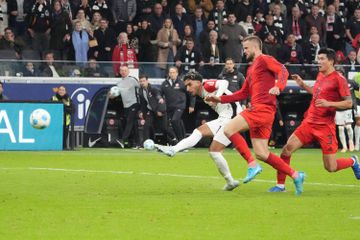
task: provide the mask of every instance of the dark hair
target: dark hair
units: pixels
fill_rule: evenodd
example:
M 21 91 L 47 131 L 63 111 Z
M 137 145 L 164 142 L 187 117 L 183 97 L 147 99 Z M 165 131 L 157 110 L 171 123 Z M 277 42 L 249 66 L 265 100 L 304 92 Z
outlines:
M 261 51 L 262 49 L 262 42 L 260 38 L 256 36 L 247 36 L 249 37 L 245 37 L 243 40 L 243 42 L 250 41 L 257 43 Z
M 144 74 L 141 74 L 139 77 L 139 79 L 146 78 L 144 79 L 148 80 L 148 76 Z
M 232 61 L 234 63 L 235 62 L 233 58 L 231 57 L 227 57 L 224 62 L 226 63 L 228 61 Z
M 187 72 L 183 78 L 183 81 L 189 80 L 193 80 L 202 82 L 203 78 L 201 74 L 199 72 L 195 71 L 189 71 L 188 74 Z
M 318 53 L 319 54 L 325 54 L 328 59 L 333 61 L 334 63 L 336 58 L 336 53 L 333 49 L 327 48 L 321 48 Z

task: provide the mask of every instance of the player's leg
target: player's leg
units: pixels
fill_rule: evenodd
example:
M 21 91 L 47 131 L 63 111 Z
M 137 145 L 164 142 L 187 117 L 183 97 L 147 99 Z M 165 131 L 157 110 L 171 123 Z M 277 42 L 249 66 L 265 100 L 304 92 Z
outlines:
M 239 181 L 233 179 L 232 175 L 229 168 L 228 164 L 222 153 L 226 146 L 230 144 L 230 140 L 226 138 L 226 137 L 223 133 L 223 129 L 220 130 L 222 133 L 220 137 L 216 135 L 215 136 L 209 148 L 209 154 L 215 163 L 220 173 L 224 178 L 226 180 L 226 184 L 223 189 L 227 191 L 230 191 L 234 189 L 238 186 L 239 186 Z
M 290 165 L 291 156 L 295 151 L 303 146 L 303 144 L 297 136 L 293 133 L 289 138 L 282 150 L 280 157 L 283 161 L 289 165 Z M 284 192 L 285 188 L 286 174 L 282 172 L 278 171 L 277 172 L 277 185 L 269 189 L 269 192 Z
M 269 151 L 267 146 L 268 140 L 269 139 L 252 138 L 252 142 L 254 151 L 257 159 L 261 160 L 272 166 L 276 170 L 284 173 L 292 178 L 293 178 L 296 189 L 296 194 L 299 195 L 303 192 L 303 183 L 305 176 L 304 172 L 299 172 L 295 170 L 292 168 L 279 157 Z
M 338 125 L 339 138 L 342 146 L 342 148 L 341 152 L 346 152 L 348 150 L 346 141 L 345 130 L 345 126 L 343 125 Z
M 254 167 L 256 166 L 256 162 L 254 158 L 251 153 L 246 141 L 241 135 L 240 133 L 249 130 L 249 126 L 248 124 L 242 115 L 237 115 L 236 117 L 232 119 L 226 124 L 224 128 L 224 132 L 227 137 L 234 145 L 237 150 L 248 163 L 249 167 Z
M 350 109 L 345 111 L 345 126 L 347 133 L 348 137 L 349 149 L 351 152 L 354 151 L 354 145 L 353 138 L 354 136 L 352 127 L 353 119 L 353 113 L 352 109 Z

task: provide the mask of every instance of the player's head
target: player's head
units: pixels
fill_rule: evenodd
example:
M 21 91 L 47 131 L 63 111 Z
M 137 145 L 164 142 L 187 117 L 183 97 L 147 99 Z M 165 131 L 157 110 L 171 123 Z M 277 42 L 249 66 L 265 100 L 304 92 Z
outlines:
M 329 71 L 329 69 L 334 68 L 335 58 L 336 58 L 336 54 L 334 50 L 329 48 L 323 48 L 319 50 L 318 55 L 319 72 L 320 72 L 324 73 Z
M 202 82 L 203 78 L 201 74 L 195 71 L 190 71 L 184 76 L 183 80 L 187 90 L 192 96 L 200 95 L 201 91 Z
M 243 45 L 244 53 L 248 62 L 249 62 L 253 61 L 256 56 L 262 53 L 262 42 L 260 38 L 256 36 L 249 36 L 244 39 L 242 43 Z
M 141 87 L 146 89 L 148 87 L 149 83 L 147 75 L 140 75 L 139 78 L 139 83 Z

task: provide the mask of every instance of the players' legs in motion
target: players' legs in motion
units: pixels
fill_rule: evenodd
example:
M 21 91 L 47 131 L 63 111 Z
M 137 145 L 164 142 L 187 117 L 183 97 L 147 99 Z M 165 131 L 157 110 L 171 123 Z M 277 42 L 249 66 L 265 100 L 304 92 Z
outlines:
M 338 128 L 339 133 L 339 137 L 342 147 L 341 153 L 342 152 L 346 152 L 348 149 L 346 141 L 345 130 L 345 126 L 343 125 L 339 125 Z
M 358 151 L 359 151 L 360 147 L 359 143 L 360 141 L 360 116 L 357 116 L 356 114 L 355 119 L 355 132 L 354 130 L 355 134 L 355 150 Z M 359 114 L 360 114 L 360 113 L 356 113 Z
M 292 134 L 283 148 L 280 157 L 284 162 L 290 165 L 291 156 L 295 151 L 303 146 L 303 144 L 295 134 Z M 269 192 L 284 192 L 285 188 L 286 174 L 280 171 L 277 171 L 277 185 L 269 189 Z
M 354 144 L 353 140 L 354 136 L 352 127 L 351 123 L 346 123 L 345 127 L 346 129 L 349 141 L 349 149 L 351 152 L 354 151 Z
M 209 154 L 210 156 L 214 161 L 217 167 L 219 172 L 224 178 L 226 180 L 226 184 L 223 189 L 227 191 L 231 191 L 237 187 L 238 185 L 239 187 L 239 181 L 233 179 L 232 175 L 229 168 L 228 164 L 222 153 L 226 146 L 230 144 L 230 142 L 227 138 L 227 141 L 229 141 L 229 143 L 225 145 L 215 140 L 213 140 L 209 148 Z

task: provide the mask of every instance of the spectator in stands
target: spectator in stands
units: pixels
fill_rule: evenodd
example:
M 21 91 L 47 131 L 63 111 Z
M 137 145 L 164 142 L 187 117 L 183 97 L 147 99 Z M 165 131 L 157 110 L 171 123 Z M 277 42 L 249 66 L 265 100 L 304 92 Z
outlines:
M 335 64 L 338 65 L 340 65 L 344 64 L 344 63 L 346 59 L 346 58 L 343 52 L 339 50 L 336 52 Z
M 347 20 L 348 17 L 353 16 L 353 13 L 355 12 L 350 12 L 346 5 L 353 1 L 341 0 L 334 0 L 332 4 L 334 5 L 336 14 L 340 17 L 342 22 L 345 24 L 346 24 Z M 358 5 L 359 8 L 360 6 L 359 2 L 356 1 Z
M 189 96 L 186 90 L 186 88 L 182 80 L 178 76 L 178 69 L 173 66 L 169 68 L 168 77 L 161 85 L 161 94 L 165 100 L 167 113 L 170 120 L 172 126 L 174 130 L 178 141 L 180 141 L 184 138 L 186 133 L 184 124 L 182 120 L 182 116 L 187 104 L 187 96 Z M 194 110 L 196 97 L 190 97 L 189 108 L 188 110 L 191 114 Z
M 317 5 L 319 8 L 319 15 L 324 17 L 326 12 L 327 12 L 327 5 L 325 1 L 326 0 L 318 0 Z
M 100 22 L 102 18 L 101 14 L 99 13 L 101 12 L 94 12 L 92 17 L 91 26 L 92 30 L 94 31 L 100 28 Z
M 277 58 L 278 50 L 280 49 L 282 41 L 281 39 L 281 35 L 280 31 L 278 27 L 274 26 L 274 22 L 273 17 L 272 15 L 268 14 L 265 18 L 266 23 L 259 33 L 259 36 L 263 42 L 264 46 L 264 51 L 268 54 L 276 58 Z
M 38 69 L 36 68 L 35 67 L 33 63 L 31 62 L 26 62 L 23 72 L 22 76 L 23 75 L 25 77 L 34 77 L 39 76 L 41 75 Z
M 108 22 L 105 18 L 100 20 L 100 28 L 94 31 L 94 36 L 96 39 L 98 43 L 97 49 L 95 50 L 94 54 L 98 61 L 111 61 L 112 57 L 112 51 L 114 47 L 116 44 L 116 37 L 115 33 L 112 29 L 108 27 Z
M 36 0 L 36 2 L 33 6 L 31 13 L 29 22 L 28 31 L 32 39 L 32 45 L 33 49 L 38 51 L 41 53 L 49 49 L 49 45 L 51 26 L 51 21 L 50 8 L 48 3 L 44 0 Z
M 359 62 L 357 60 L 357 56 L 356 51 L 352 50 L 348 53 L 346 60 L 344 62 L 345 65 L 348 65 L 343 67 L 346 73 L 351 72 L 358 72 L 360 68 L 359 67 Z M 346 76 L 345 73 L 344 76 Z
M 112 12 L 116 22 L 120 21 L 121 22 L 132 22 L 134 19 L 136 15 L 137 7 L 136 0 L 125 0 L 127 1 L 119 0 L 115 0 L 117 1 L 113 1 Z
M 216 8 L 211 11 L 208 19 L 214 21 L 215 25 L 215 30 L 219 32 L 224 24 L 227 24 L 228 18 L 227 20 L 228 15 L 228 11 L 225 8 L 224 0 L 217 0 L 216 3 Z
M 255 15 L 258 12 L 262 12 L 264 14 L 269 12 L 269 7 L 268 9 L 269 3 L 268 5 L 268 0 L 253 0 L 254 7 L 253 7 Z
M 91 7 L 88 1 L 89 0 L 81 0 L 80 4 L 74 8 L 77 10 L 73 11 L 76 13 L 76 16 L 79 12 L 79 10 L 83 10 L 84 15 L 86 20 L 90 21 L 92 19 L 92 15 L 93 16 Z
M 200 43 L 199 47 L 202 47 L 204 44 L 205 43 L 209 41 L 209 35 L 210 31 L 215 30 L 215 22 L 213 20 L 209 20 L 207 23 L 207 25 L 206 29 L 203 30 L 200 34 L 200 40 L 199 38 Z
M 349 41 L 348 45 L 352 45 L 351 44 L 358 34 L 360 34 L 360 8 L 357 8 L 354 12 L 354 16 L 350 17 L 346 25 L 345 29 L 346 35 Z
M 339 50 L 343 51 L 345 50 L 344 46 L 344 42 L 345 28 L 343 22 L 342 22 L 340 17 L 335 13 L 335 9 L 334 5 L 329 5 L 327 8 L 327 12 L 325 16 L 326 22 L 326 41 L 327 47 L 334 49 L 335 51 Z
M 175 133 L 169 128 L 167 112 L 166 111 L 166 105 L 164 99 L 162 98 L 160 90 L 150 84 L 146 75 L 140 75 L 139 82 L 141 87 L 139 91 L 140 101 L 140 111 L 139 118 L 144 121 L 144 134 L 143 139 L 154 139 L 155 127 L 158 126 L 160 130 L 163 134 L 164 142 L 170 142 L 170 144 L 177 144 Z
M 87 18 L 85 12 L 85 10 L 80 8 L 77 13 L 76 16 L 76 17 L 73 21 L 73 26 L 75 25 L 75 21 L 80 21 L 81 25 L 83 29 L 87 30 L 91 29 L 92 26 L 90 22 Z
M 260 9 L 259 9 L 257 10 L 256 10 L 254 19 L 253 20 L 253 24 L 256 35 L 257 34 L 259 33 L 265 24 L 264 12 Z
M 309 5 L 309 3 L 305 1 L 299 0 L 290 0 L 292 1 L 287 1 L 287 17 L 289 18 L 292 14 L 292 9 L 295 7 L 299 8 L 301 17 L 302 16 L 306 16 L 308 13 L 307 9 L 307 5 Z
M 76 21 L 74 30 L 71 35 L 71 44 L 74 51 L 74 57 L 76 64 L 84 66 L 86 63 L 88 59 L 89 43 L 90 37 L 91 37 L 85 29 L 83 29 L 80 21 Z
M 4 94 L 3 84 L 4 83 L 0 82 L 0 101 L 4 101 L 8 100 L 8 97 L 5 95 Z
M 313 33 L 310 37 L 310 40 L 308 41 L 305 40 L 303 47 L 304 51 L 304 63 L 317 65 L 317 60 L 318 52 L 323 46 L 320 42 L 320 37 L 317 33 Z M 309 66 L 307 72 L 309 75 L 308 77 L 311 79 L 316 79 L 316 77 L 318 73 L 318 67 L 316 66 Z
M 180 38 L 182 38 L 184 35 L 184 29 L 185 25 L 190 24 L 191 24 L 190 20 L 187 14 L 183 12 L 183 5 L 181 4 L 177 4 L 175 7 L 175 14 L 172 18 L 174 28 L 176 29 L 178 33 Z
M 252 2 L 249 0 L 241 0 L 243 1 L 238 1 L 236 4 L 234 12 L 236 17 L 239 22 L 245 22 L 247 17 L 247 16 L 252 15 L 254 11 L 253 6 L 254 6 Z M 230 10 L 228 7 L 227 9 L 230 11 Z
M 320 15 L 319 14 L 319 6 L 315 5 L 312 5 L 311 10 L 311 14 L 307 15 L 305 18 L 306 25 L 307 27 L 307 31 L 309 31 L 311 27 L 316 26 L 319 32 L 320 40 L 321 41 L 323 42 L 326 41 L 326 22 L 325 18 Z
M 108 77 L 108 73 L 106 73 L 103 69 L 99 67 L 97 62 L 95 58 L 91 57 L 90 57 L 88 61 L 88 68 L 87 66 L 84 70 L 84 77 Z
M 26 30 L 27 24 L 26 20 L 27 14 L 31 13 L 31 10 L 33 5 L 33 1 L 17 0 L 15 1 L 7 1 L 7 4 L 9 16 L 9 26 L 14 29 L 14 31 L 15 35 L 19 36 L 23 36 L 25 34 Z
M 255 31 L 253 23 L 253 19 L 251 15 L 249 15 L 246 17 L 246 21 L 243 21 L 239 22 L 239 25 L 242 26 L 245 31 L 247 35 L 247 36 L 252 35 L 256 34 L 255 33 Z
M 161 4 L 160 3 L 156 3 L 154 6 L 153 12 L 149 17 L 150 25 L 151 25 L 154 32 L 157 33 L 163 26 L 165 20 L 165 16 L 163 13 L 163 8 Z
M 286 26 L 286 19 L 284 15 L 281 11 L 281 5 L 279 4 L 274 4 L 273 8 L 272 9 L 272 14 L 274 17 L 274 26 L 278 27 L 280 31 L 282 40 L 284 40 L 286 35 L 284 34 L 286 34 L 285 30 Z
M 224 25 L 222 29 L 219 33 L 220 39 L 222 42 L 224 46 L 224 54 L 225 58 L 229 57 L 233 58 L 236 63 L 240 63 L 242 59 L 243 52 L 242 45 L 242 41 L 247 35 L 247 34 L 243 27 L 237 24 L 236 22 L 236 18 L 235 14 L 231 13 L 228 16 L 228 24 Z
M 193 39 L 191 38 L 187 38 L 186 41 L 186 45 L 180 48 L 175 57 L 175 63 L 178 68 L 178 69 L 182 69 L 179 72 L 180 74 L 184 74 L 191 70 L 195 70 L 198 71 L 200 66 L 203 66 L 204 64 L 201 52 L 196 48 L 194 47 L 195 43 Z
M 280 8 L 280 11 L 282 15 L 286 18 L 287 14 L 287 7 L 283 2 L 283 0 L 273 0 L 275 1 L 271 1 L 273 2 L 269 4 L 269 13 L 274 15 L 274 9 L 277 4 Z
M 118 43 L 115 47 L 112 55 L 113 67 L 115 76 L 119 76 L 120 72 L 119 73 L 120 66 L 126 66 L 129 68 L 138 68 L 137 59 L 135 51 L 135 49 L 130 46 L 129 41 L 127 34 L 127 33 L 123 32 L 119 34 L 118 39 Z
M 109 21 L 107 22 L 110 23 L 110 25 L 112 25 L 114 21 L 114 18 L 111 10 L 108 4 L 105 0 L 95 0 L 93 4 L 91 9 L 93 13 L 98 12 L 99 12 L 102 17 L 103 18 Z
M 285 44 L 283 45 L 278 55 L 279 59 L 280 57 L 280 62 L 284 63 L 287 67 L 288 70 L 290 74 L 300 74 L 300 66 L 297 64 L 301 64 L 304 62 L 302 49 L 300 45 L 296 43 L 295 35 L 291 34 L 290 33 L 287 37 Z M 296 64 L 297 66 L 292 65 L 292 64 Z
M 155 0 L 139 0 L 138 2 L 137 0 L 137 5 L 136 7 L 137 11 L 136 16 L 134 21 L 133 21 L 135 24 L 140 22 L 144 19 L 148 19 L 150 15 L 151 15 L 155 4 Z
M 244 75 L 240 72 L 238 70 L 235 66 L 235 62 L 232 58 L 229 58 L 225 59 L 225 65 L 222 71 L 217 78 L 218 79 L 225 80 L 229 81 L 228 90 L 234 93 L 235 92 L 241 89 L 245 81 Z M 241 101 L 241 105 L 245 105 L 246 100 L 242 100 L 244 101 Z
M 192 38 L 195 42 L 195 38 L 193 32 L 194 34 L 194 31 L 191 25 L 187 24 L 184 27 L 184 34 L 181 38 L 181 42 L 180 47 L 185 46 L 186 44 L 186 39 Z
M 0 49 L 3 50 L 13 50 L 15 53 L 17 59 L 20 59 L 22 49 L 24 48 L 25 44 L 22 40 L 22 39 L 15 37 L 15 35 L 11 28 L 6 28 L 4 32 L 4 37 L 0 39 Z
M 188 3 L 189 8 L 190 12 L 194 12 L 195 15 L 196 13 L 196 9 L 199 7 L 201 7 L 203 12 L 204 17 L 207 19 L 210 13 L 213 9 L 213 4 L 211 0 L 199 0 L 201 1 L 195 0 L 189 0 Z
M 126 31 L 128 38 L 128 42 L 131 47 L 135 50 L 136 55 L 138 54 L 139 50 L 139 40 L 137 36 L 136 31 L 138 28 L 138 26 L 136 25 L 130 24 L 132 23 L 127 23 L 126 26 Z
M 62 7 L 61 2 L 57 0 L 53 2 L 53 10 L 51 14 L 50 37 L 50 49 L 54 51 L 58 51 L 61 55 L 61 59 L 67 59 L 67 52 L 65 48 L 67 47 L 67 43 L 69 42 L 70 38 L 70 32 L 71 34 L 73 28 L 70 16 L 69 16 L 68 12 L 64 11 Z
M 54 54 L 51 52 L 47 52 L 45 55 L 45 61 L 40 68 L 41 76 L 50 77 L 60 77 L 60 75 L 54 64 Z
M 155 56 L 154 51 L 154 46 L 152 43 L 156 38 L 156 33 L 154 32 L 149 24 L 148 20 L 144 19 L 141 22 L 141 26 L 139 30 L 135 33 L 137 37 L 139 40 L 139 46 L 138 61 L 141 62 L 145 62 L 139 66 L 141 74 L 145 74 L 145 75 L 153 77 L 155 75 L 152 62 L 156 60 L 154 56 Z
M 169 5 L 167 0 L 162 0 L 160 1 L 163 9 L 163 12 L 166 17 L 170 17 L 172 15 L 171 12 L 171 6 Z
M 306 36 L 307 38 L 307 35 L 306 24 L 304 20 L 301 16 L 301 12 L 299 7 L 298 6 L 294 6 L 291 10 L 291 14 L 288 18 L 286 22 L 286 26 L 285 31 L 288 34 L 293 34 L 295 37 L 297 43 L 301 44 L 305 41 L 307 41 Z
M 70 5 L 69 0 L 60 0 L 64 13 L 65 12 L 69 15 L 70 19 L 73 19 L 72 11 L 71 7 L 71 3 Z M 53 6 L 53 2 L 51 2 L 52 7 Z
M 203 73 L 203 77 L 206 78 L 213 78 L 219 75 L 220 72 L 222 67 L 219 63 L 223 63 L 224 61 L 224 56 L 222 44 L 218 41 L 218 34 L 215 30 L 211 30 L 209 35 L 210 37 L 209 41 L 204 44 L 202 48 L 203 59 L 205 64 L 204 66 Z
M 206 29 L 207 20 L 204 14 L 203 13 L 203 9 L 199 6 L 195 8 L 195 13 L 191 19 L 191 22 L 193 30 L 194 37 L 196 45 L 196 46 L 200 46 L 200 35 L 202 31 Z
M 5 30 L 8 26 L 8 10 L 7 1 L 5 0 L 0 0 L 0 39 L 4 36 L 4 32 Z
M 169 62 L 174 62 L 174 56 L 176 55 L 177 51 L 177 47 L 181 42 L 181 41 L 176 30 L 176 29 L 173 28 L 172 24 L 172 20 L 169 18 L 165 19 L 165 20 L 163 28 L 157 33 L 157 37 L 156 42 L 157 40 L 158 51 L 157 64 L 159 72 L 157 73 L 157 77 L 161 77 L 165 76 L 165 71 L 168 67 L 166 63 Z

